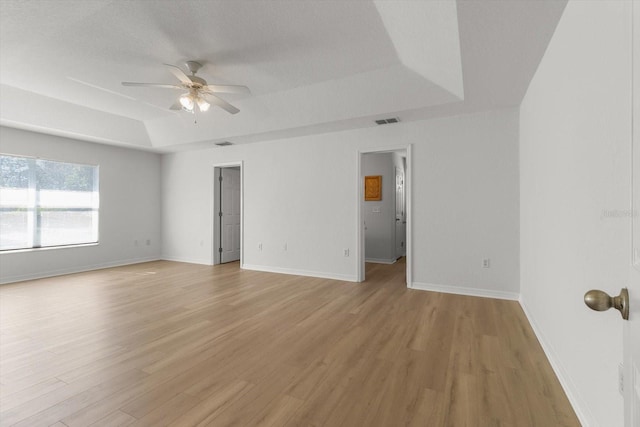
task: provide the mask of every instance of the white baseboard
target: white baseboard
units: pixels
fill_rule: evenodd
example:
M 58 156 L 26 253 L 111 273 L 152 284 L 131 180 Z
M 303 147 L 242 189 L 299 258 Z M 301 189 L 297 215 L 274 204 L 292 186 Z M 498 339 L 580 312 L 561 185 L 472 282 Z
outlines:
M 393 264 L 397 262 L 397 259 L 383 259 L 371 258 L 367 258 L 366 257 L 365 262 L 369 263 L 388 264 Z
M 499 291 L 483 289 L 463 287 L 447 285 L 431 284 L 427 283 L 413 282 L 410 287 L 413 289 L 439 292 L 471 296 L 491 298 L 519 301 L 519 294 L 514 292 Z
M 24 281 L 33 280 L 70 274 L 115 267 L 155 261 L 161 259 L 157 257 L 143 257 L 145 258 L 140 258 L 114 261 L 102 263 L 59 269 L 21 275 L 0 277 L 0 285 Z
M 536 336 L 560 383 L 582 426 L 596 426 L 598 424 L 585 403 L 576 392 L 577 388 L 571 379 L 557 356 L 555 351 L 538 326 L 537 323 L 521 297 L 519 302 Z
M 192 258 L 178 257 L 167 255 L 161 255 L 160 259 L 168 261 L 180 262 L 187 263 L 203 265 L 213 265 L 211 261 L 212 260 L 202 259 Z
M 275 273 L 294 275 L 329 279 L 342 281 L 357 282 L 357 279 L 355 275 L 346 275 L 312 271 L 276 267 L 246 264 L 242 264 L 241 268 L 247 270 Z

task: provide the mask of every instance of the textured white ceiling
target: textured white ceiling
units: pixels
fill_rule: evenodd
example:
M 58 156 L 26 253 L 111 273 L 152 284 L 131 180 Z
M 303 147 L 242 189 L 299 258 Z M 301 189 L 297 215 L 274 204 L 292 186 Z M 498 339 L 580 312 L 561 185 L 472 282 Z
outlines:
M 166 151 L 199 147 L 210 141 L 256 142 L 276 135 L 280 137 L 372 125 L 375 118 L 399 114 L 404 121 L 519 104 L 565 6 L 566 0 L 512 1 L 478 0 L 373 1 L 367 0 L 263 1 L 233 0 L 212 1 L 0 0 L 0 124 L 96 141 Z M 173 83 L 175 79 L 162 63 L 181 65 L 190 58 L 205 64 L 199 75 L 210 83 L 247 85 L 253 94 L 221 96 L 242 110 L 235 116 L 216 108 L 198 116 L 196 125 L 192 114 L 167 110 L 179 94 L 172 90 L 121 86 L 122 81 Z

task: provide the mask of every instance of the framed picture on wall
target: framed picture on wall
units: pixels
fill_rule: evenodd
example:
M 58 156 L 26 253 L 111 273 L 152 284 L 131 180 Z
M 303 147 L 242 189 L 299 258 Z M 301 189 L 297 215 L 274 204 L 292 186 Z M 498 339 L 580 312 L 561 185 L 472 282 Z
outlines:
M 382 200 L 382 189 L 381 184 L 382 176 L 378 175 L 379 176 L 365 176 L 364 183 L 364 201 L 378 201 Z

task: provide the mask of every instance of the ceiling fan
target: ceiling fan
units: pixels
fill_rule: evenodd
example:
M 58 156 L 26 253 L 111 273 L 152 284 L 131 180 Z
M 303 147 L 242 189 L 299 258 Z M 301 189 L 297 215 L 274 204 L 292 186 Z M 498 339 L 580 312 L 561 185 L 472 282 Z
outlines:
M 191 73 L 190 77 L 182 69 L 176 66 L 168 64 L 164 64 L 173 75 L 177 77 L 180 83 L 174 84 L 141 83 L 133 82 L 122 82 L 122 85 L 127 86 L 155 87 L 160 88 L 175 89 L 185 91 L 170 108 L 173 110 L 182 110 L 193 113 L 197 110 L 201 112 L 205 112 L 209 109 L 211 104 L 218 106 L 223 109 L 232 114 L 237 114 L 240 110 L 214 94 L 216 93 L 239 93 L 250 94 L 249 87 L 238 85 L 221 85 L 209 84 L 203 79 L 195 75 L 202 66 L 202 64 L 196 61 L 186 61 L 185 65 Z

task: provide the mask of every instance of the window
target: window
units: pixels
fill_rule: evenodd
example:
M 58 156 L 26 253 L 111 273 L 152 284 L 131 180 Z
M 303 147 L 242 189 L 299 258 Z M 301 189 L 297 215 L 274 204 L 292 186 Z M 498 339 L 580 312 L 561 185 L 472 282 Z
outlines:
M 99 207 L 98 166 L 68 163 L 6 155 L 0 155 L 0 251 L 9 250 L 61 246 L 98 242 L 98 219 Z

